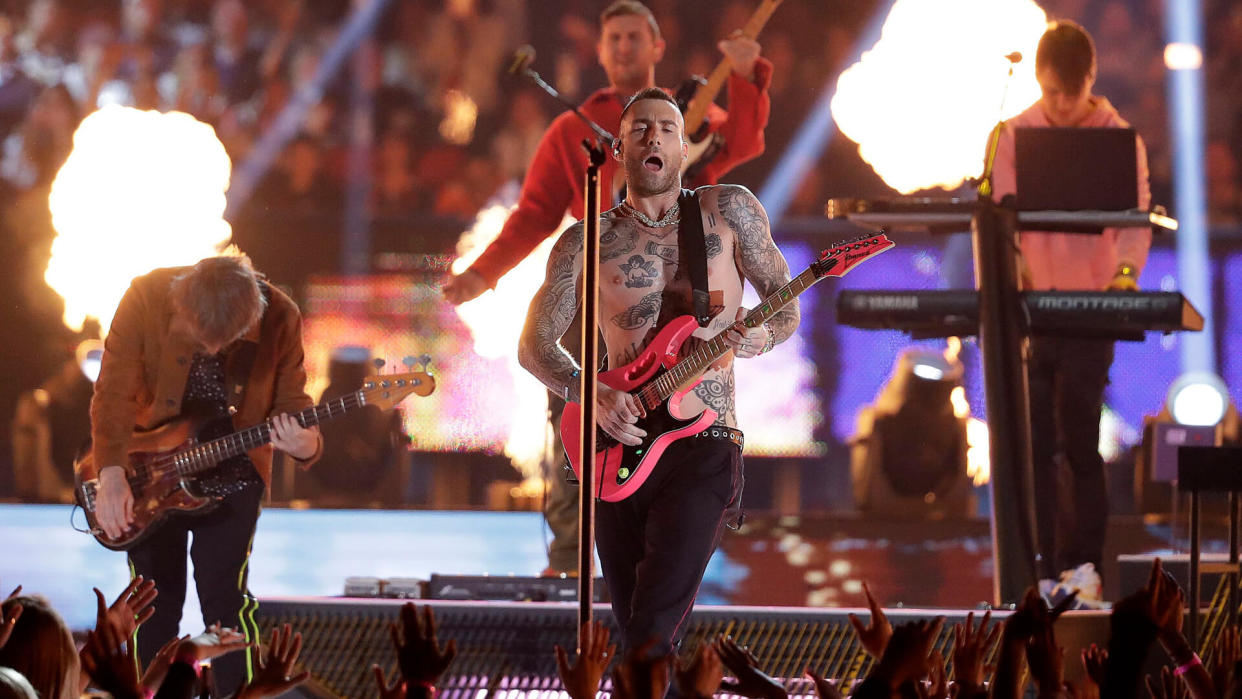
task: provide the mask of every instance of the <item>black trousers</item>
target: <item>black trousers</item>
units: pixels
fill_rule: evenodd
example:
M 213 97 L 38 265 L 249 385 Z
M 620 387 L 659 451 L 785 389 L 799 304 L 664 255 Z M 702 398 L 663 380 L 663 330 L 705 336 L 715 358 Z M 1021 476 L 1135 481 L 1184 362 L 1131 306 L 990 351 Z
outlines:
M 732 509 L 738 505 L 744 480 L 741 448 L 727 440 L 693 437 L 675 441 L 665 452 L 648 479 L 633 495 L 617 503 L 601 502 L 597 504 L 596 541 L 603 573 L 625 649 L 636 649 L 653 637 L 660 639 L 655 652 L 664 654 L 680 642 L 706 567 Z
M 149 538 L 129 552 L 131 574 L 154 580 L 159 594 L 155 601 L 155 613 L 137 632 L 138 654 L 145 668 L 164 643 L 177 635 L 186 593 L 187 577 L 187 538 L 193 532 L 193 540 L 189 547 L 204 626 L 219 622 L 226 627 L 234 627 L 251 642 L 258 642 L 259 631 L 255 617 L 257 602 L 247 588 L 248 562 L 264 489 L 261 483 L 225 497 L 221 504 L 209 513 L 199 516 L 188 515 L 170 518 Z M 237 652 L 212 660 L 214 684 L 222 696 L 234 691 L 252 672 L 249 652 Z
M 1061 571 L 1089 561 L 1100 571 L 1108 517 L 1108 501 L 1103 461 L 1098 450 L 1104 393 L 1114 355 L 1114 341 L 1076 338 L 1032 338 L 1028 365 L 1032 434 L 1033 470 L 1037 540 L 1040 552 L 1039 573 L 1041 577 L 1055 579 Z M 1058 455 L 1062 455 L 1070 473 L 1072 503 L 1066 503 L 1062 497 Z

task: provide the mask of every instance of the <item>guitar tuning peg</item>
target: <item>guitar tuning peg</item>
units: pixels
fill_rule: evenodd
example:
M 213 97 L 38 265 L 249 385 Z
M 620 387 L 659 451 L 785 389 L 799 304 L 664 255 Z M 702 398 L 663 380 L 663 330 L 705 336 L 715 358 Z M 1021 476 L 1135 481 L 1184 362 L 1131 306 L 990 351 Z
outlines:
M 408 369 L 412 369 L 417 362 L 416 358 L 408 355 L 402 358 L 402 364 Z
M 380 370 L 384 367 L 386 363 L 384 359 L 380 358 L 375 358 L 372 362 L 378 372 Z
M 418 357 L 418 363 L 422 365 L 424 370 L 426 370 L 432 358 L 427 354 L 423 354 Z

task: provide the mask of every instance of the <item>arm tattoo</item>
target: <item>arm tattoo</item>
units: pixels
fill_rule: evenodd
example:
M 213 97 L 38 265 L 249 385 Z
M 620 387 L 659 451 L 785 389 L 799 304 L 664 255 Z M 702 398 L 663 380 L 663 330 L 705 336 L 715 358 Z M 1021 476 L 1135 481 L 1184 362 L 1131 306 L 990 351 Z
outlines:
M 737 254 L 739 266 L 744 276 L 755 288 L 761 298 L 766 298 L 790 280 L 790 272 L 786 261 L 772 239 L 767 216 L 757 198 L 743 187 L 726 185 L 721 188 L 717 204 L 724 220 L 734 232 L 737 240 Z M 799 323 L 798 303 L 795 299 L 770 319 L 769 324 L 775 334 L 776 342 L 782 342 L 792 335 Z
M 693 393 L 708 407 L 717 412 L 717 418 L 714 424 L 736 424 L 735 407 L 735 388 L 734 373 L 731 366 L 720 372 L 717 377 L 703 380 L 693 388 Z
M 519 363 L 556 394 L 576 401 L 579 391 L 579 384 L 575 374 L 579 369 L 577 362 L 559 345 L 559 340 L 571 324 L 579 303 L 578 284 L 582 257 L 583 225 L 579 223 L 566 230 L 554 246 L 548 260 L 546 279 L 532 300 L 519 343 Z
M 634 330 L 642 327 L 650 322 L 654 324 L 661 305 L 662 291 L 657 291 L 646 295 L 640 299 L 638 303 L 615 315 L 611 318 L 611 322 L 623 329 Z

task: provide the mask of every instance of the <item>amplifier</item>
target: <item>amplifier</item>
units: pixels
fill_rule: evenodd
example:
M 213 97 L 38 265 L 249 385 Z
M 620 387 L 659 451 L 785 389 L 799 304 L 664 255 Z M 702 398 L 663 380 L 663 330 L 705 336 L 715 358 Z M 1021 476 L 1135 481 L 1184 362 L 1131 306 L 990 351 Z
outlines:
M 469 601 L 523 601 L 546 602 L 572 602 L 578 599 L 578 578 L 563 577 L 476 576 L 433 574 L 427 584 L 427 599 Z M 593 585 L 594 601 L 598 603 L 608 602 L 607 589 L 602 578 L 596 578 Z
M 1118 567 L 1119 595 L 1125 596 L 1147 585 L 1155 554 L 1118 555 Z M 1206 553 L 1201 555 L 1201 603 L 1205 606 L 1209 603 L 1228 567 L 1228 554 Z M 1174 554 L 1167 552 L 1159 554 L 1163 569 L 1170 573 L 1184 590 L 1189 590 L 1189 554 Z

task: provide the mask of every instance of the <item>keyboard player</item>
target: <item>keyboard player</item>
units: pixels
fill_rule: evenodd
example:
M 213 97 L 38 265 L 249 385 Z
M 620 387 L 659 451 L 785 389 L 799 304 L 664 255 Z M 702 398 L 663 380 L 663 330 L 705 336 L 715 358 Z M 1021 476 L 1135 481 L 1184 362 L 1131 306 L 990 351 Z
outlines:
M 1101 598 L 1100 573 L 1108 513 L 1104 466 L 1098 448 L 1103 397 L 1114 355 L 1113 340 L 1032 336 L 1028 370 L 1030 390 L 1037 542 L 1040 553 L 1039 570 L 1042 590 L 1054 597 L 1079 587 L 1079 599 L 1087 602 Z M 1128 127 L 1108 100 L 1092 93 L 1096 70 L 1095 46 L 1085 30 L 1073 22 L 1061 20 L 1051 23 L 1039 43 L 1036 58 L 1036 73 L 1043 97 L 1031 107 L 1006 123 L 997 146 L 992 185 L 997 200 L 1016 189 L 1014 129 L 1021 127 Z M 1100 235 L 1023 231 L 1020 235 L 1023 287 L 1029 290 L 1135 290 L 1151 244 L 1151 228 L 1108 228 Z M 1138 205 L 1142 210 L 1150 206 L 1150 196 L 1145 146 L 1137 139 L 1137 171 Z M 1058 494 L 1058 451 L 1071 471 L 1072 493 Z M 1092 162 L 1083 162 L 1080 167 L 1092 168 Z M 1057 522 L 1070 524 L 1058 530 Z

